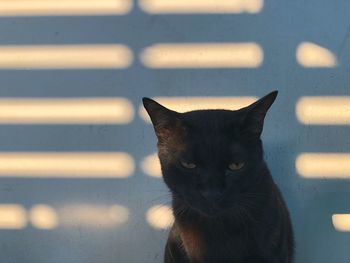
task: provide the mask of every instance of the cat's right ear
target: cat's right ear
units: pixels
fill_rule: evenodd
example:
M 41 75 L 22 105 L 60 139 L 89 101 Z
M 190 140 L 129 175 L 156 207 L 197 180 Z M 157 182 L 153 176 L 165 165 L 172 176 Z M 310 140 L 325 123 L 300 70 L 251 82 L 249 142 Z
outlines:
M 242 127 L 242 131 L 247 134 L 256 136 L 260 136 L 262 132 L 263 129 L 264 119 L 268 110 L 271 106 L 277 97 L 278 91 L 273 91 L 257 101 L 245 108 L 243 109 L 246 113 Z
M 179 128 L 181 128 L 181 122 L 178 117 L 179 117 L 179 113 L 171 110 L 165 107 L 153 100 L 145 97 L 142 99 L 144 107 L 149 115 L 153 125 L 154 129 L 159 141 L 163 141 L 168 140 L 172 137 L 179 132 Z

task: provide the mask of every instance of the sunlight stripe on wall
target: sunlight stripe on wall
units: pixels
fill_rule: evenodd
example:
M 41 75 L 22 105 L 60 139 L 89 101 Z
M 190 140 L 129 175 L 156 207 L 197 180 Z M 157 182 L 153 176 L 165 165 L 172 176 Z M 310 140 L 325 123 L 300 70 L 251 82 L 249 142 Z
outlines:
M 23 206 L 16 204 L 0 204 L 0 229 L 22 229 L 26 227 L 27 225 L 27 216 L 25 208 Z
M 124 224 L 128 221 L 130 212 L 129 213 L 129 209 L 121 205 L 110 205 L 88 204 L 68 204 L 58 209 L 58 213 L 63 227 L 74 227 L 78 226 L 89 227 L 89 228 L 94 227 L 98 228 L 105 227 L 115 227 Z
M 55 208 L 46 204 L 35 204 L 27 211 L 23 206 L 16 204 L 0 204 L 0 229 L 22 229 L 26 227 L 29 220 L 33 228 L 44 230 L 52 230 L 61 226 L 64 227 L 94 227 L 99 228 L 104 227 L 116 227 L 126 223 L 129 218 L 129 209 L 121 205 L 115 204 L 107 205 L 79 203 L 65 205 Z
M 55 210 L 51 207 L 47 205 L 43 204 L 37 204 L 30 209 L 29 215 L 31 224 L 36 228 L 41 229 L 49 230 L 54 229 L 58 226 L 59 222 L 58 220 L 58 216 Z
M 116 204 L 110 205 L 88 204 L 81 203 L 79 204 L 74 204 L 64 205 L 56 209 L 53 207 L 46 204 L 38 204 L 34 205 L 27 211 L 23 206 L 16 204 L 0 204 L 0 229 L 24 229 L 27 225 L 28 219 L 34 228 L 45 230 L 52 230 L 58 228 L 59 226 L 66 227 L 115 227 L 126 223 L 129 218 L 129 209 L 121 205 Z
M 203 43 L 197 44 L 193 43 L 187 44 L 156 44 L 143 50 L 140 56 L 141 61 L 146 67 L 155 68 L 255 68 L 260 66 L 263 61 L 263 50 L 258 44 L 254 43 Z
M 134 109 L 132 103 L 128 100 L 124 98 L 52 98 L 48 99 L 40 98 L 2 98 L 0 101 L 0 124 L 126 124 L 132 121 L 134 117 Z
M 155 205 L 150 208 L 146 213 L 146 220 L 153 228 L 158 229 L 167 229 L 171 227 L 174 221 L 174 216 L 173 218 L 172 210 L 169 206 L 161 205 Z
M 2 152 L 0 155 L 0 177 L 17 177 L 40 178 L 125 178 L 131 176 L 134 170 L 134 161 L 132 157 L 126 153 L 118 152 L 60 152 Z
M 154 14 L 165 13 L 193 13 L 191 14 L 200 13 L 257 13 L 261 11 L 264 5 L 264 0 L 198 0 L 139 0 L 139 5 L 145 12 Z
M 247 106 L 256 101 L 258 97 L 248 96 L 244 96 L 240 97 L 154 97 L 153 99 L 168 108 L 180 112 L 184 112 L 193 110 L 208 109 L 221 109 L 236 110 Z M 139 108 L 139 114 L 141 118 L 147 122 L 151 122 L 149 117 L 142 104 Z
M 0 16 L 53 16 L 76 15 L 120 15 L 128 13 L 131 9 L 133 4 L 132 0 L 0 0 Z
M 350 154 L 346 153 L 302 153 L 297 157 L 296 162 L 296 169 L 299 174 L 303 177 L 308 178 L 327 178 L 332 179 L 337 178 L 350 179 Z
M 160 178 L 162 176 L 160 163 L 157 155 L 156 153 L 145 157 L 142 161 L 141 164 L 141 168 L 144 173 L 149 176 L 154 177 Z
M 350 232 L 350 214 L 333 214 L 332 217 L 332 222 L 335 229 L 340 232 Z
M 116 44 L 86 44 L 82 45 L 32 45 L 0 46 L 0 69 L 75 69 L 93 69 L 98 68 L 111 69 L 126 68 L 131 65 L 133 58 L 132 52 L 127 46 Z
M 303 42 L 297 47 L 296 56 L 296 58 L 299 64 L 304 67 L 324 68 L 328 68 L 337 66 L 337 58 L 335 54 L 331 51 L 314 43 L 307 42 Z
M 335 97 L 329 96 L 319 97 L 303 97 L 298 100 L 296 107 L 296 114 L 299 121 L 304 124 L 313 125 L 350 125 L 350 96 L 341 96 Z

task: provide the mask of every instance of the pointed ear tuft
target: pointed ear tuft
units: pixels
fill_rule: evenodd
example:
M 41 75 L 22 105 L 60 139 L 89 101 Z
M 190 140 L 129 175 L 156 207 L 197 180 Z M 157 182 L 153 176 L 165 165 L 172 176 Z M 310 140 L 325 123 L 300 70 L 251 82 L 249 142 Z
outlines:
M 257 136 L 261 135 L 263 129 L 264 119 L 268 110 L 271 106 L 277 97 L 278 92 L 277 90 L 268 94 L 262 98 L 245 108 L 246 112 L 246 115 L 243 124 L 243 128 L 244 132 Z
M 165 126 L 168 122 L 170 122 L 172 117 L 177 113 L 173 111 L 168 109 L 150 98 L 145 97 L 142 99 L 144 107 L 150 117 L 152 122 L 155 127 L 161 125 L 161 126 Z
M 174 138 L 180 135 L 181 128 L 182 126 L 181 122 L 179 118 L 179 113 L 171 110 L 165 107 L 153 100 L 149 98 L 142 98 L 144 107 L 149 115 L 153 124 L 155 132 L 158 138 L 159 142 L 163 142 Z

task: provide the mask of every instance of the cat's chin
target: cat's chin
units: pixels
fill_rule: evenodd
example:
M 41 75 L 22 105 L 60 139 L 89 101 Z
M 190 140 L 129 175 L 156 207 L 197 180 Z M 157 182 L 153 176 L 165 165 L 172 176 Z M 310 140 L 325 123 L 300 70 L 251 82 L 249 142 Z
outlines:
M 192 201 L 189 201 L 188 198 L 184 197 L 184 195 L 176 194 L 178 195 L 173 195 L 173 199 L 177 200 L 176 201 L 175 209 L 178 208 L 181 212 L 181 213 L 178 214 L 186 214 L 182 212 L 184 211 L 188 210 L 187 211 L 201 217 L 211 218 L 215 218 L 223 214 L 223 209 L 219 208 L 218 205 L 214 205 L 213 203 L 208 203 L 206 202 L 202 199 L 192 199 Z
M 188 203 L 187 202 L 188 207 L 194 212 L 198 214 L 199 216 L 209 218 L 215 218 L 221 215 L 222 214 L 222 210 L 218 208 L 210 206 L 199 207 L 192 205 L 191 205 Z

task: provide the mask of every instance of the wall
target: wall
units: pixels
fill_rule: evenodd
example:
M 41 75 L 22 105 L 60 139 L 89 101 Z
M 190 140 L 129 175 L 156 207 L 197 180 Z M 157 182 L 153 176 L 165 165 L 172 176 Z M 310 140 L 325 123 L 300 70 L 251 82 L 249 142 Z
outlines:
M 260 97 L 275 89 L 279 90 L 279 95 L 268 115 L 263 136 L 266 158 L 274 178 L 282 190 L 290 209 L 296 234 L 297 250 L 297 262 L 329 262 L 346 263 L 349 259 L 349 225 L 337 230 L 332 223 L 332 214 L 350 214 L 349 200 L 350 188 L 349 131 L 350 34 L 350 2 L 345 0 L 245 1 L 246 5 L 204 10 L 200 12 L 155 14 L 135 0 L 132 7 L 124 4 L 96 12 L 96 7 L 86 11 L 86 4 L 66 10 L 56 6 L 39 11 L 24 9 L 23 3 L 6 9 L 6 0 L 0 2 L 0 184 L 0 262 L 71 263 L 147 263 L 162 262 L 162 253 L 167 231 L 150 225 L 146 218 L 147 211 L 154 205 L 169 204 L 169 196 L 160 178 L 147 175 L 141 164 L 146 156 L 154 153 L 156 140 L 151 126 L 140 117 L 138 112 L 142 97 Z M 255 49 L 239 62 L 233 56 L 226 64 L 222 61 L 236 49 L 230 46 L 222 58 L 214 54 L 213 62 L 203 62 L 205 56 L 199 52 L 190 65 L 158 64 L 152 60 L 154 54 L 144 53 L 146 48 L 161 43 L 256 43 Z M 298 103 L 302 98 L 320 96 L 325 108 L 316 110 L 321 116 L 318 120 Z M 334 159 L 329 155 L 317 157 L 309 163 L 298 158 L 303 153 L 342 153 Z M 73 45 L 74 51 L 62 51 L 63 45 Z M 344 97 L 330 105 L 333 96 Z M 166 228 L 167 222 L 160 221 L 159 228 Z M 81 107 L 75 117 L 73 111 L 77 105 Z M 159 57 L 167 58 L 168 50 Z M 96 118 L 90 116 L 97 109 Z M 117 99 L 109 104 L 108 99 Z

